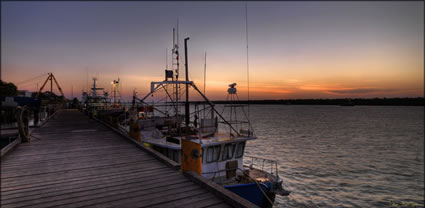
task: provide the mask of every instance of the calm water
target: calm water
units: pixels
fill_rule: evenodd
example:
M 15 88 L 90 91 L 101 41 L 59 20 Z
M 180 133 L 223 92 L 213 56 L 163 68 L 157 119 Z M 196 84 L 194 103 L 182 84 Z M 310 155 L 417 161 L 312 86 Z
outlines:
M 271 158 L 279 160 L 279 175 L 284 179 L 284 186 L 293 192 L 287 197 L 277 197 L 274 207 L 391 207 L 390 201 L 397 202 L 415 202 L 424 205 L 424 107 L 362 106 L 347 107 L 337 106 L 293 106 L 271 105 L 250 105 L 251 118 L 258 140 L 248 142 L 246 149 L 246 154 Z

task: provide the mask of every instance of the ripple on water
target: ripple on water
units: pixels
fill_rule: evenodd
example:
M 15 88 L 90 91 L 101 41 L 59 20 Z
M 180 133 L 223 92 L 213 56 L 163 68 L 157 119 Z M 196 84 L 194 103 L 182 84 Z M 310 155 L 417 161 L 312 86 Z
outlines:
M 259 137 L 256 141 L 249 141 L 246 147 L 246 154 L 272 158 L 279 161 L 279 174 L 283 179 L 283 185 L 293 192 L 287 197 L 276 196 L 275 207 L 390 207 L 392 202 L 414 202 L 424 204 L 424 107 L 358 106 L 347 108 L 336 106 L 305 106 L 251 105 L 251 117 L 256 133 Z

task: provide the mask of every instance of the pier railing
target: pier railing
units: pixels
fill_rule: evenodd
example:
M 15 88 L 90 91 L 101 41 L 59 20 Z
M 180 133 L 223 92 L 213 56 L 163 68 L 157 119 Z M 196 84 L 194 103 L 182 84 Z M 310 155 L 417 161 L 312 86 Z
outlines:
M 8 108 L 8 110 L 13 111 L 13 116 L 16 121 L 16 125 L 8 128 L 1 128 L 2 136 L 0 137 L 2 144 L 1 152 L 0 156 L 2 157 L 13 149 L 22 142 L 29 142 L 33 136 L 31 135 L 33 130 L 29 128 L 36 127 L 40 127 L 44 125 L 47 121 L 55 115 L 55 113 L 61 109 L 61 105 L 54 105 L 49 107 L 45 106 L 40 108 L 36 108 L 23 106 L 17 106 L 16 109 Z M 29 124 L 32 123 L 32 125 Z

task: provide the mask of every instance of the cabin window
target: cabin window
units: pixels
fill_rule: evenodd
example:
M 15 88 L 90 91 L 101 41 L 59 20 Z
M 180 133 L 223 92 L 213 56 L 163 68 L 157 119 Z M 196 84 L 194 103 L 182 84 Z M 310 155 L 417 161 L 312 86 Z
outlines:
M 231 144 L 226 144 L 224 147 L 223 157 L 222 160 L 226 160 L 231 159 L 233 158 L 233 154 L 236 146 L 236 143 L 229 143 Z
M 219 145 L 215 145 L 217 146 L 212 146 L 207 148 L 206 160 L 208 163 L 218 161 L 219 159 L 221 146 Z
M 241 158 L 243 155 L 245 144 L 245 142 L 240 142 L 242 143 L 238 143 L 235 155 L 235 158 Z

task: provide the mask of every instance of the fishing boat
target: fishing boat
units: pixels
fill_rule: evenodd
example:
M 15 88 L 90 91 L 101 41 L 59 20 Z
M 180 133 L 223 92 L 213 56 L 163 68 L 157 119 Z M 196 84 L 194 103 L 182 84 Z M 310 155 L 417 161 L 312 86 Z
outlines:
M 93 78 L 93 85 L 90 92 L 82 92 L 82 100 L 83 104 L 81 110 L 91 117 L 95 117 L 106 121 L 116 127 L 117 120 L 118 116 L 123 115 L 124 111 L 118 98 L 119 93 L 118 91 L 119 79 L 115 80 L 111 83 L 113 88 L 113 97 L 111 98 L 109 97 L 109 93 L 102 88 L 96 86 L 97 78 Z M 113 102 L 111 101 L 113 98 Z
M 107 108 L 110 104 L 110 98 L 108 97 L 108 93 L 104 91 L 104 88 L 100 88 L 96 86 L 96 84 L 97 78 L 93 78 L 93 85 L 89 92 L 82 92 L 82 111 L 84 112 L 91 117 L 93 116 L 95 117 L 97 116 L 97 112 L 98 110 Z M 103 91 L 101 93 L 97 92 L 99 91 Z
M 132 105 L 119 123 L 119 129 L 126 132 L 134 139 L 155 150 L 181 165 L 182 171 L 193 171 L 204 177 L 217 183 L 261 207 L 272 207 L 276 194 L 285 196 L 290 193 L 282 187 L 282 180 L 278 174 L 278 165 L 276 161 L 257 157 L 250 157 L 250 160 L 244 160 L 245 146 L 248 141 L 257 139 L 246 111 L 247 105 L 236 104 L 238 99 L 236 83 L 230 84 L 228 90 L 228 103 L 219 111 L 218 107 L 214 105 L 196 85 L 193 81 L 188 80 L 188 65 L 185 64 L 186 77 L 184 81 L 178 80 L 179 74 L 178 64 L 172 64 L 177 67 L 170 70 L 165 69 L 165 77 L 164 81 L 151 82 L 150 91 L 140 100 L 134 92 Z M 174 60 L 178 62 L 178 47 L 174 44 L 173 52 Z M 254 161 L 263 161 L 262 168 L 255 167 Z M 264 162 L 270 163 L 271 171 L 267 173 Z M 185 63 L 187 62 L 187 37 L 185 43 Z M 190 102 L 189 97 L 201 99 L 196 102 Z

